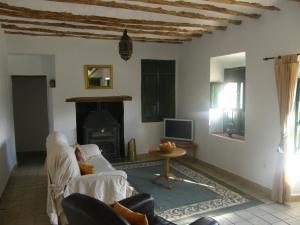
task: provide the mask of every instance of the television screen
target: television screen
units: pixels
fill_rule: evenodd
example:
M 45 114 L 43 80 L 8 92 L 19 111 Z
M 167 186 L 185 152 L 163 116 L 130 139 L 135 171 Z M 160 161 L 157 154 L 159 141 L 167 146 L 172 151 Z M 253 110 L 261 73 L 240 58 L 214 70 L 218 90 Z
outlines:
M 192 120 L 176 119 L 165 119 L 164 122 L 164 138 L 168 139 L 183 140 L 188 141 L 192 141 L 193 139 L 193 122 Z

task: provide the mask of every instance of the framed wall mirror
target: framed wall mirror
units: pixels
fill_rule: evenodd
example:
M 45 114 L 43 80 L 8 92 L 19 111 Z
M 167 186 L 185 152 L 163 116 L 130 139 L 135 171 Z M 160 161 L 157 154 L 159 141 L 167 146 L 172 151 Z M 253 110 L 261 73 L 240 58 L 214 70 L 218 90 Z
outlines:
M 112 89 L 113 87 L 113 69 L 112 65 L 84 65 L 84 69 L 85 85 L 86 89 Z

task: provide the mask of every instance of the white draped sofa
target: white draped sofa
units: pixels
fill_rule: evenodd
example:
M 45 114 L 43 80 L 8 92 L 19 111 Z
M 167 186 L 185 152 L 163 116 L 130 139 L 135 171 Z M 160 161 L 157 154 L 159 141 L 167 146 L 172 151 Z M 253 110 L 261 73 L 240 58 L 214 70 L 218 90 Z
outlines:
M 132 194 L 132 190 L 127 181 L 127 176 L 124 171 L 116 170 L 110 164 L 102 155 L 98 147 L 98 146 L 92 144 L 86 145 L 81 145 L 80 148 L 82 154 L 86 160 L 86 164 L 94 166 L 96 170 L 95 174 L 81 175 L 77 160 L 75 154 L 75 148 L 70 146 L 65 136 L 59 132 L 52 132 L 47 138 L 46 144 L 47 150 L 47 157 L 46 164 L 48 179 L 47 214 L 49 215 L 51 224 L 56 224 L 60 221 L 61 224 L 68 224 L 64 216 L 61 205 L 61 200 L 69 195 L 73 193 L 82 193 L 96 198 L 109 204 L 127 197 Z

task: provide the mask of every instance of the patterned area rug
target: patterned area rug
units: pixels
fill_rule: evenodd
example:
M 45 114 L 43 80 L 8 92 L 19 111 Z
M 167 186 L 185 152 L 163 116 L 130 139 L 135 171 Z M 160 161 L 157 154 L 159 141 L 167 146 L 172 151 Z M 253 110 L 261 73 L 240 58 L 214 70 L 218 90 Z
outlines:
M 220 213 L 229 212 L 233 210 L 239 210 L 261 204 L 260 201 L 204 173 L 189 168 L 177 162 L 172 162 L 171 168 L 171 172 L 177 176 L 184 179 L 184 181 L 173 180 L 171 181 L 172 189 L 167 189 L 162 186 L 152 182 L 152 179 L 163 171 L 163 161 L 151 161 L 149 162 L 125 163 L 115 165 L 113 166 L 117 169 L 125 170 L 128 176 L 128 180 L 138 193 L 142 193 L 142 192 L 151 194 L 155 200 L 155 207 L 156 213 L 168 220 L 173 221 L 177 221 L 191 217 L 196 218 L 205 214 L 212 216 L 217 215 Z M 158 180 L 163 185 L 163 179 Z

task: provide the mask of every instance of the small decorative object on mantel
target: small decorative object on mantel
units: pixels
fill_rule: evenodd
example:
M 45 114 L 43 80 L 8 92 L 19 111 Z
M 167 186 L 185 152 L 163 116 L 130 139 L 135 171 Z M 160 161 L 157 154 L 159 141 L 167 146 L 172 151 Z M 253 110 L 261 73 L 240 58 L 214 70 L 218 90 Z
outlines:
M 132 40 L 127 34 L 127 30 L 125 29 L 122 36 L 120 41 L 119 44 L 119 53 L 122 59 L 124 59 L 126 61 L 130 59 L 133 51 L 133 47 Z
M 55 79 L 51 79 L 50 81 L 49 79 L 49 87 L 51 88 L 55 88 L 56 87 L 56 83 Z

